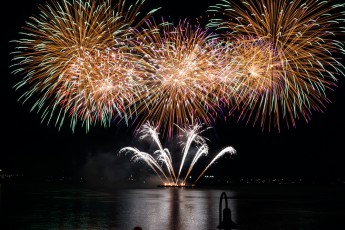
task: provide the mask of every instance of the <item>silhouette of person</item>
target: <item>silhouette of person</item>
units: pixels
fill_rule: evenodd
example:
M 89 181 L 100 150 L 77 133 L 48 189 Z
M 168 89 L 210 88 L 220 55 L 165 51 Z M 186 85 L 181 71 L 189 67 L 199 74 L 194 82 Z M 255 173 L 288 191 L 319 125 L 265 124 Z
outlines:
M 143 229 L 139 226 L 137 226 L 133 229 L 136 230 L 141 230 Z

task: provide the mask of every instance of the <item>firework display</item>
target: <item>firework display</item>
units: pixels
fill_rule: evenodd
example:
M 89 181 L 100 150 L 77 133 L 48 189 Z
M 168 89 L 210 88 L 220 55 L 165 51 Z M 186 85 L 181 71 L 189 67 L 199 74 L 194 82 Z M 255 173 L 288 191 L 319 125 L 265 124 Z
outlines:
M 126 1 L 121 0 L 113 4 L 111 0 L 94 1 L 90 0 L 78 0 L 68 1 L 64 0 L 60 2 L 53 1 L 49 4 L 39 7 L 41 13 L 37 16 L 31 17 L 21 33 L 23 38 L 14 41 L 17 49 L 13 52 L 15 73 L 24 75 L 23 79 L 16 85 L 16 89 L 26 87 L 27 91 L 19 98 L 25 102 L 30 99 L 37 100 L 31 108 L 41 112 L 42 119 L 49 123 L 54 119 L 57 126 L 61 127 L 67 116 L 70 120 L 70 125 L 73 130 L 79 120 L 88 130 L 91 125 L 99 123 L 106 126 L 110 124 L 114 117 L 122 117 L 125 105 L 132 104 L 138 89 L 136 79 L 138 69 L 134 67 L 135 61 L 130 61 L 138 58 L 129 50 L 128 41 L 131 37 L 131 29 L 139 26 L 155 11 L 153 10 L 138 21 L 139 11 L 145 1 L 139 1 L 134 5 L 127 6 Z
M 248 0 L 237 3 L 221 0 L 219 4 L 210 7 L 209 11 L 218 14 L 219 18 L 215 17 L 210 20 L 208 27 L 216 28 L 224 38 L 228 38 L 227 43 L 233 44 L 233 38 L 251 37 L 260 41 L 260 45 L 251 46 L 247 57 L 241 53 L 232 55 L 236 58 L 244 58 L 240 61 L 246 68 L 261 68 L 253 74 L 244 74 L 246 78 L 242 81 L 248 88 L 244 87 L 245 91 L 255 96 L 245 94 L 245 100 L 241 100 L 240 113 L 240 118 L 253 118 L 254 124 L 261 116 L 261 126 L 264 127 L 266 123 L 272 124 L 279 129 L 281 120 L 285 120 L 287 124 L 295 126 L 295 120 L 302 118 L 309 121 L 313 111 L 321 111 L 325 108 L 325 104 L 329 102 L 325 91 L 335 89 L 338 75 L 343 75 L 344 67 L 335 53 L 344 53 L 344 42 L 336 40 L 344 29 L 340 26 L 344 21 L 343 8 L 345 4 L 336 4 L 332 5 L 332 1 L 320 1 L 314 0 L 298 1 L 278 0 L 274 1 L 268 0 Z M 262 87 L 273 81 L 276 86 L 267 88 L 262 92 Z M 241 42 L 235 42 L 235 48 L 239 44 L 241 49 L 247 49 L 246 45 Z M 253 86 L 252 81 L 256 82 Z M 262 57 L 266 56 L 266 60 Z
M 163 147 L 159 139 L 159 134 L 157 131 L 158 127 L 146 122 L 139 131 L 140 136 L 139 139 L 151 138 L 157 146 L 159 148 L 151 154 L 141 151 L 134 147 L 125 147 L 120 150 L 118 154 L 132 154 L 131 161 L 134 162 L 143 161 L 153 170 L 160 179 L 163 185 L 168 186 L 185 186 L 192 170 L 201 157 L 205 157 L 209 155 L 209 149 L 205 137 L 201 136 L 201 133 L 208 129 L 202 129 L 202 125 L 198 124 L 193 125 L 186 128 L 178 127 L 182 132 L 182 134 L 186 139 L 182 146 L 183 152 L 178 172 L 175 172 L 175 170 L 171 154 L 168 149 Z M 215 156 L 198 176 L 196 180 L 193 183 L 195 184 L 207 170 L 212 165 L 219 159 L 226 154 L 232 155 L 237 153 L 233 147 L 229 146 L 222 150 Z M 188 169 L 185 169 L 186 157 L 193 154 L 190 162 Z M 192 153 L 190 149 L 194 143 L 197 149 L 197 150 Z
M 60 0 L 39 7 L 40 15 L 30 17 L 20 34 L 22 38 L 14 40 L 15 48 L 13 55 L 13 73 L 23 76 L 14 89 L 25 91 L 19 99 L 24 102 L 33 101 L 32 110 L 37 110 L 41 115 L 42 120 L 60 127 L 68 120 L 73 131 L 78 123 L 88 129 L 94 125 L 111 126 L 115 120 L 135 124 L 138 128 L 147 121 L 153 121 L 164 136 L 171 136 L 182 131 L 179 127 L 199 122 L 212 126 L 220 114 L 235 114 L 239 120 L 245 119 L 249 122 L 260 123 L 261 127 L 281 129 L 282 123 L 295 127 L 298 119 L 309 121 L 314 111 L 323 111 L 329 101 L 327 91 L 336 89 L 338 77 L 344 75 L 344 67 L 339 59 L 344 52 L 344 42 L 338 39 L 344 30 L 341 26 L 344 21 L 344 4 L 334 4 L 330 1 L 248 0 L 237 4 L 224 0 L 208 9 L 213 15 L 205 28 L 193 25 L 186 19 L 177 23 L 167 22 L 156 23 L 153 17 L 156 8 L 141 16 L 140 12 L 145 0 L 139 1 L 132 5 L 123 0 L 114 3 L 110 0 Z M 173 175 L 174 180 L 180 175 Z
M 209 114 L 217 110 L 217 106 L 213 94 L 213 88 L 216 86 L 219 67 L 221 66 L 223 57 L 220 55 L 223 48 L 218 45 L 217 39 L 212 38 L 212 33 L 199 27 L 191 25 L 187 20 L 181 20 L 176 26 L 166 22 L 158 24 L 154 21 L 147 21 L 147 27 L 142 31 L 138 31 L 136 47 L 140 47 L 139 54 L 143 57 L 141 64 L 147 73 L 142 83 L 148 90 L 143 103 L 137 105 L 136 112 L 143 115 L 139 117 L 137 124 L 140 125 L 148 120 L 154 121 L 162 132 L 172 136 L 174 132 L 174 123 L 181 125 L 199 121 L 209 125 L 213 124 L 213 119 Z

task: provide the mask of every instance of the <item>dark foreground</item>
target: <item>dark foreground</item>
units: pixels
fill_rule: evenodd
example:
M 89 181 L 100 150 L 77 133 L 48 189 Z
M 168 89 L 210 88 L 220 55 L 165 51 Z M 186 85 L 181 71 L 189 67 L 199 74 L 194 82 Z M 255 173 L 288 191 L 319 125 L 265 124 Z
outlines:
M 143 230 L 216 230 L 219 223 L 219 206 L 221 193 L 225 192 L 227 196 L 232 219 L 239 227 L 238 229 L 289 230 L 302 230 L 345 229 L 345 186 L 341 185 L 317 186 L 282 186 L 256 185 L 230 186 L 226 188 L 168 188 L 152 186 L 152 188 L 93 188 L 79 185 L 25 184 L 13 184 L 8 183 L 0 185 L 0 224 L 0 230 L 20 230 L 39 229 L 46 230 L 55 229 L 64 230 L 107 229 L 132 230 L 136 226 L 141 226 Z M 221 205 L 225 208 L 225 201 Z

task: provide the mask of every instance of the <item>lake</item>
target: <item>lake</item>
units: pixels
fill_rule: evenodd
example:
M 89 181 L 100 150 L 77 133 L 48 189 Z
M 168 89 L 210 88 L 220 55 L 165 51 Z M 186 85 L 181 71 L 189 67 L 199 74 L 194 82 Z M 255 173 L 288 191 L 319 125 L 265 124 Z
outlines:
M 132 230 L 138 225 L 144 230 L 216 230 L 219 223 L 219 211 L 222 192 L 226 193 L 228 206 L 231 211 L 231 220 L 238 225 L 238 229 L 293 230 L 345 229 L 345 186 L 341 185 L 318 186 L 282 185 L 252 185 L 230 186 L 222 188 L 160 188 L 156 187 L 136 188 L 105 188 L 89 187 L 81 185 L 23 184 L 16 184 L 6 183 L 0 185 L 0 207 L 1 223 L 0 230 L 27 230 L 34 229 L 51 230 L 55 229 L 64 230 L 82 230 L 87 229 L 98 230 Z M 222 209 L 226 207 L 225 199 L 222 199 Z

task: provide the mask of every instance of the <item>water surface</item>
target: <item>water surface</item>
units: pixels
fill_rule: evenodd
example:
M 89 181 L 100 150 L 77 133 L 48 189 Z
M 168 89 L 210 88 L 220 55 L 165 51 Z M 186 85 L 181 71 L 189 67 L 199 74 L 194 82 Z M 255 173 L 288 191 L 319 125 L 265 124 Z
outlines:
M 307 187 L 297 186 L 235 186 L 224 188 L 195 188 L 191 189 L 171 188 L 101 188 L 90 188 L 78 185 L 71 186 L 61 185 L 24 185 L 2 184 L 0 188 L 0 208 L 1 222 L 0 229 L 9 230 L 27 230 L 34 229 L 51 230 L 55 229 L 64 230 L 82 230 L 87 229 L 98 230 L 132 230 L 135 226 L 139 226 L 146 230 L 216 230 L 219 223 L 219 209 L 221 194 L 225 191 L 233 222 L 239 225 L 238 229 L 293 230 L 345 229 L 345 188 L 341 186 L 311 186 Z M 224 199 L 221 208 L 225 207 Z

